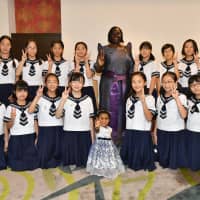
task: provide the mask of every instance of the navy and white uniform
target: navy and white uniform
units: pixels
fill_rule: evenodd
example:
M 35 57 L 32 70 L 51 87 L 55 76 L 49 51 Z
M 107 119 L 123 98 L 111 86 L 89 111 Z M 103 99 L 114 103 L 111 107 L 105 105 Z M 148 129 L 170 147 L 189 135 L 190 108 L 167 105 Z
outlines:
M 196 170 L 200 170 L 200 159 L 199 154 L 200 156 L 200 150 L 199 146 L 200 142 L 200 125 L 199 121 L 200 117 L 200 99 L 196 99 L 193 95 L 188 101 L 188 115 L 187 122 L 186 126 L 188 135 L 188 145 L 189 149 L 188 154 L 189 164 L 189 168 L 196 171 Z
M 38 86 L 42 85 L 43 83 L 43 75 L 42 77 L 43 70 L 42 65 L 42 61 L 38 59 L 32 60 L 27 59 L 25 63 L 23 68 L 22 75 L 22 79 L 27 82 L 29 86 L 29 90 L 30 100 L 31 100 L 35 97 Z
M 6 163 L 4 151 L 4 131 L 3 124 L 3 120 L 6 110 L 6 108 L 4 104 L 0 103 L 0 170 L 3 169 L 7 168 L 6 167 Z
M 43 95 L 39 100 L 37 104 L 37 113 L 39 129 L 37 148 L 38 148 L 39 160 L 39 164 L 40 168 L 53 168 L 57 167 L 60 163 L 61 157 L 61 142 L 63 130 L 62 128 L 63 124 L 63 120 L 62 118 L 58 119 L 55 117 L 55 113 L 60 101 L 60 97 L 51 98 L 46 95 Z
M 187 61 L 186 59 L 181 59 L 178 66 L 180 74 L 179 82 L 181 85 L 183 89 L 181 92 L 185 94 L 185 95 L 189 97 L 191 96 L 188 86 L 188 79 L 193 75 L 200 73 L 200 69 L 199 71 L 197 64 L 194 61 L 194 60 Z
M 100 126 L 99 131 L 96 136 L 97 138 L 95 142 L 91 147 L 90 152 L 88 158 L 86 170 L 88 172 L 92 175 L 102 176 L 107 178 L 111 178 L 113 179 L 117 177 L 121 173 L 125 172 L 125 168 L 120 157 L 118 149 L 116 147 L 113 142 L 111 138 L 112 128 L 108 126 L 109 127 L 104 127 Z
M 166 61 L 162 62 L 161 62 L 159 66 L 159 75 L 161 80 L 163 74 L 167 72 L 174 72 L 175 74 L 175 70 L 174 65 L 175 64 L 167 65 Z
M 151 121 L 147 120 L 144 113 L 142 104 L 138 97 L 131 96 L 127 99 L 126 106 L 126 128 L 125 133 L 122 144 L 121 153 L 122 160 L 123 160 L 125 165 L 134 170 L 138 170 L 142 169 L 146 170 L 150 170 L 150 171 L 155 169 L 153 151 L 153 147 L 150 130 L 151 128 Z M 154 96 L 148 95 L 145 98 L 146 103 L 148 108 L 154 116 L 155 114 L 156 116 L 155 101 Z
M 175 100 L 172 96 L 166 97 L 164 95 L 160 95 L 158 98 L 157 105 L 157 109 L 158 113 L 157 118 L 157 130 L 158 144 L 159 158 L 159 162 L 162 167 L 167 168 L 176 169 L 180 167 L 187 167 L 188 163 L 187 156 L 186 158 L 187 148 L 187 138 L 184 130 L 185 128 L 185 121 L 181 117 Z M 182 104 L 186 109 L 187 107 L 187 99 L 185 95 L 180 93 L 179 98 Z
M 38 168 L 38 155 L 36 150 L 35 141 L 36 138 L 34 122 L 35 118 L 35 113 L 30 114 L 28 111 L 29 104 L 22 106 L 21 106 L 17 104 L 10 104 L 7 108 L 6 113 L 4 119 L 5 123 L 11 121 L 11 113 L 12 109 L 16 109 L 16 116 L 12 126 L 9 131 L 10 131 L 10 137 L 8 147 L 8 165 L 11 169 L 16 171 L 31 170 Z
M 1 93 L 0 97 L 0 101 L 6 105 L 6 106 L 9 105 L 10 101 L 9 103 L 8 97 L 12 94 L 13 87 L 13 83 L 14 84 L 16 79 L 16 75 L 15 70 L 16 72 L 16 66 L 18 66 L 18 61 L 15 59 L 11 58 L 5 59 L 1 58 L 0 67 L 0 89 Z
M 64 133 L 62 143 L 62 161 L 63 165 L 67 165 L 86 166 L 88 156 L 91 144 L 91 135 L 90 118 L 94 116 L 94 112 L 93 105 L 92 101 L 90 97 L 86 95 L 85 95 L 80 98 L 75 98 L 71 96 L 68 97 L 64 106 Z
M 96 99 L 93 86 L 93 78 L 88 78 L 86 74 L 86 68 L 84 60 L 83 62 L 80 62 L 80 72 L 84 75 L 85 81 L 83 89 L 82 88 L 83 95 L 87 95 L 92 98 L 92 99 L 94 106 L 94 113 L 98 112 L 97 111 L 97 106 Z M 95 63 L 93 61 L 89 60 L 89 64 L 90 68 L 93 72 L 94 73 L 95 73 L 94 66 Z M 71 62 L 71 68 L 74 69 L 75 67 L 75 62 L 73 62 L 75 61 Z
M 54 61 L 52 68 L 52 73 L 55 73 L 59 80 L 59 92 L 62 93 L 64 89 L 68 84 L 68 77 L 70 73 L 72 70 L 70 63 L 70 62 L 64 59 L 59 60 L 61 61 Z M 48 72 L 48 68 L 49 66 L 48 61 L 45 61 L 43 65 L 43 75 L 44 75 Z
M 146 62 L 141 61 L 139 65 L 139 71 L 143 72 L 146 76 L 147 80 L 147 89 L 149 90 L 151 82 L 151 79 L 154 77 L 159 77 L 159 70 L 157 65 L 155 61 L 149 60 L 150 61 Z

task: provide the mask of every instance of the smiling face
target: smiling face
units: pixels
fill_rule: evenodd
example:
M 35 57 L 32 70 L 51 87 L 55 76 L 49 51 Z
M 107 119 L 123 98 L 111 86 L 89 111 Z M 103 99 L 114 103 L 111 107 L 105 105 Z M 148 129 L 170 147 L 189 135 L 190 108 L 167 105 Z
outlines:
M 112 44 L 120 44 L 122 41 L 122 33 L 120 29 L 121 28 L 116 27 L 112 29 L 111 30 L 109 34 L 109 42 Z
M 27 99 L 28 95 L 28 91 L 24 89 L 16 89 L 16 97 L 18 101 L 25 101 Z
M 58 79 L 54 76 L 49 76 L 46 81 L 46 87 L 47 87 L 49 92 L 56 92 L 56 90 L 58 86 L 59 82 L 58 84 Z
M 171 60 L 173 59 L 174 55 L 174 53 L 172 49 L 170 48 L 166 48 L 168 49 L 165 49 L 163 53 L 163 57 L 164 57 L 166 61 Z
M 9 39 L 5 38 L 0 42 L 0 50 L 1 54 L 9 54 L 11 49 L 11 43 Z
M 140 50 L 140 54 L 142 55 L 143 59 L 151 58 L 150 57 L 151 53 L 151 49 L 144 47 Z
M 82 89 L 84 85 L 84 81 L 82 77 L 81 76 L 79 80 L 74 80 L 70 82 L 70 85 L 72 89 L 72 92 L 81 92 L 81 88 Z
M 137 95 L 137 93 L 141 93 L 143 91 L 146 84 L 146 83 L 142 76 L 138 75 L 134 75 L 132 78 L 131 84 L 132 88 L 136 93 Z
M 191 91 L 194 95 L 199 96 L 200 96 L 200 82 L 197 82 L 195 81 L 189 85 Z
M 176 83 L 170 75 L 165 75 L 162 79 L 162 86 L 166 93 L 171 93 L 176 87 L 177 89 L 177 81 Z
M 106 127 L 106 125 L 107 127 L 110 121 L 109 115 L 106 113 L 101 113 L 98 118 L 100 123 L 100 126 Z
M 26 49 L 28 56 L 28 57 L 33 58 L 35 58 L 37 53 L 37 46 L 35 42 L 34 41 L 30 41 L 27 46 Z

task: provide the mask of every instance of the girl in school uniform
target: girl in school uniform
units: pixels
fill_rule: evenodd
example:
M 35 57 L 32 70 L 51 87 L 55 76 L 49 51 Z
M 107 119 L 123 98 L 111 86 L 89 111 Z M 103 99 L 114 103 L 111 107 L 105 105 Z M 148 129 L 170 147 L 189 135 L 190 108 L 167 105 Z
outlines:
M 96 99 L 93 86 L 93 78 L 95 74 L 94 67 L 94 62 L 89 59 L 88 50 L 87 44 L 86 43 L 81 41 L 82 42 L 77 42 L 75 45 L 75 52 L 74 61 L 71 63 L 73 71 L 75 72 L 79 72 L 83 74 L 85 79 L 85 83 L 83 89 L 82 88 L 83 95 L 87 95 L 91 97 L 94 105 L 94 111 L 96 114 L 97 108 Z
M 11 38 L 9 36 L 5 35 L 4 35 L 0 37 L 0 79 L 0 90 L 2 95 L 0 95 L 0 101 L 6 105 L 7 107 L 10 103 L 8 99 L 12 93 L 13 87 L 14 82 L 15 84 L 15 76 L 16 66 L 18 65 L 18 61 L 14 58 L 11 52 L 12 42 Z
M 183 92 L 186 96 L 190 97 L 191 95 L 191 94 L 188 87 L 188 80 L 191 76 L 192 75 L 196 75 L 194 74 L 200 73 L 200 64 L 198 54 L 198 47 L 196 41 L 191 39 L 189 39 L 185 41 L 182 48 L 182 52 L 183 58 L 180 60 L 179 65 L 180 78 L 179 81 L 182 87 L 183 88 L 181 92 Z
M 126 171 L 125 170 L 125 169 L 119 154 L 118 150 L 114 144 L 111 138 L 112 129 L 109 125 L 110 119 L 110 113 L 104 110 L 100 110 L 98 113 L 98 117 L 95 122 L 95 127 L 97 134 L 96 133 L 97 138 L 94 143 L 91 147 L 90 152 L 88 158 L 86 171 L 90 173 L 92 175 L 102 176 L 108 178 L 114 179 L 115 178 L 120 174 Z
M 31 104 L 29 108 L 29 112 L 31 113 L 37 110 L 38 121 L 39 131 L 38 136 L 37 147 L 39 158 L 39 164 L 40 168 L 44 169 L 49 168 L 54 168 L 60 165 L 61 155 L 60 153 L 61 145 L 60 143 L 62 138 L 62 129 L 63 123 L 62 118 L 58 119 L 55 117 L 56 109 L 60 101 L 60 97 L 58 94 L 58 89 L 59 81 L 57 76 L 53 73 L 49 73 L 45 78 L 45 84 L 47 91 L 43 93 L 44 86 L 40 86 L 34 99 Z
M 42 60 L 37 57 L 37 45 L 36 41 L 31 39 L 32 40 L 28 40 L 25 46 L 25 50 L 22 50 L 22 57 L 21 61 L 20 61 L 16 71 L 16 79 L 19 79 L 22 74 L 22 79 L 27 82 L 29 86 L 30 100 L 33 100 L 36 94 L 36 92 L 39 86 L 42 85 L 43 81 L 42 72 Z
M 84 77 L 82 73 L 77 72 L 73 72 L 70 77 L 69 82 L 69 89 L 63 92 L 61 101 L 57 109 L 56 113 L 56 117 L 60 118 L 64 114 L 64 128 L 63 126 L 64 131 L 62 143 L 62 163 L 64 166 L 71 165 L 75 165 L 78 167 L 85 167 L 86 165 L 89 152 L 91 144 L 94 142 L 93 121 L 94 113 L 93 104 L 91 98 L 88 96 L 83 94 L 81 91 L 84 85 Z M 71 94 L 68 93 L 71 88 Z
M 5 169 L 6 167 L 6 163 L 4 149 L 5 149 L 4 142 L 4 125 L 3 121 L 6 110 L 6 109 L 5 105 L 0 102 L 0 170 Z
M 8 165 L 11 169 L 15 171 L 32 170 L 38 168 L 38 156 L 35 144 L 37 136 L 37 133 L 35 129 L 35 113 L 28 113 L 28 109 L 31 104 L 27 102 L 28 96 L 28 85 L 24 80 L 20 80 L 15 83 L 13 94 L 13 98 L 15 102 L 7 107 L 6 113 L 4 119 L 10 134 L 8 145 Z
M 199 121 L 200 117 L 200 76 L 199 74 L 197 75 L 193 75 L 190 77 L 188 82 L 190 90 L 192 94 L 192 95 L 188 100 L 188 114 L 186 127 L 187 129 L 188 137 L 189 155 L 188 153 L 189 164 L 189 168 L 196 171 L 196 170 L 200 170 L 200 157 L 199 159 L 200 151 L 199 147 L 200 141 L 200 125 Z
M 177 53 L 175 56 L 175 50 L 174 45 L 167 43 L 168 44 L 164 44 L 161 49 L 161 52 L 164 59 L 164 61 L 160 63 L 159 68 L 159 73 L 160 79 L 158 79 L 158 87 L 156 87 L 160 89 L 161 85 L 161 78 L 164 73 L 170 71 L 175 73 L 178 78 L 179 78 L 179 74 L 177 58 Z
M 156 92 L 155 90 L 157 79 L 159 76 L 159 72 L 157 64 L 156 64 L 154 55 L 152 53 L 152 46 L 150 42 L 146 41 L 145 41 L 141 43 L 139 48 L 140 52 L 139 57 L 135 59 L 135 65 L 134 70 L 135 72 L 139 71 L 143 72 L 146 76 L 147 80 L 146 87 L 147 92 L 146 90 L 145 92 L 151 95 L 152 93 L 155 97 L 156 96 Z
M 131 83 L 132 89 L 130 93 L 130 97 L 127 99 L 126 106 L 126 128 L 124 137 L 122 142 L 121 155 L 123 161 L 125 165 L 134 170 L 138 170 L 142 169 L 151 171 L 155 169 L 153 151 L 153 145 L 151 137 L 151 133 L 150 131 L 153 117 L 156 113 L 155 104 L 155 100 L 153 96 L 144 94 L 144 88 L 147 81 L 146 77 L 143 72 L 134 72 L 131 77 Z
M 43 70 L 43 75 L 45 76 L 46 73 L 55 73 L 59 80 L 59 86 L 58 90 L 61 95 L 64 90 L 64 89 L 68 83 L 68 78 L 69 74 L 72 70 L 71 67 L 70 62 L 66 60 L 63 58 L 64 44 L 61 40 L 56 40 L 51 43 L 51 45 L 50 54 L 46 56 L 48 60 L 45 63 L 44 61 Z
M 157 101 L 157 113 L 158 111 L 157 120 L 157 135 L 159 158 L 159 162 L 162 167 L 167 168 L 176 169 L 180 167 L 187 167 L 187 163 L 188 165 L 186 154 L 187 156 L 187 142 L 186 135 L 184 131 L 185 125 L 185 120 L 187 116 L 187 99 L 184 94 L 180 94 L 177 90 L 177 77 L 175 73 L 171 72 L 165 72 L 163 75 L 161 80 L 163 89 Z

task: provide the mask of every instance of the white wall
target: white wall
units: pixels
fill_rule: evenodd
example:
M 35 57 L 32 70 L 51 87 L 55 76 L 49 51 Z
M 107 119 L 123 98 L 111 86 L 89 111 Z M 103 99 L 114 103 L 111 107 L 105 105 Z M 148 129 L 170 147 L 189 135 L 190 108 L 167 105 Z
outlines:
M 92 59 L 96 59 L 96 48 L 98 41 L 105 45 L 107 42 L 107 32 L 113 25 L 117 25 L 121 27 L 124 33 L 124 38 L 125 42 L 131 41 L 133 44 L 133 48 L 134 52 L 138 53 L 138 48 L 140 43 L 145 40 L 151 41 L 153 45 L 153 52 L 159 61 L 161 59 L 160 50 L 162 44 L 169 42 L 174 44 L 178 52 L 181 52 L 182 43 L 189 38 L 195 39 L 199 46 L 200 36 L 200 1 L 196 0 L 189 1 L 185 0 L 165 0 L 165 2 L 157 0 L 103 0 L 99 1 L 85 0 L 61 0 L 62 35 L 65 45 L 65 54 L 66 58 L 72 58 L 73 54 L 73 50 L 75 42 L 82 40 L 87 42 L 90 50 Z

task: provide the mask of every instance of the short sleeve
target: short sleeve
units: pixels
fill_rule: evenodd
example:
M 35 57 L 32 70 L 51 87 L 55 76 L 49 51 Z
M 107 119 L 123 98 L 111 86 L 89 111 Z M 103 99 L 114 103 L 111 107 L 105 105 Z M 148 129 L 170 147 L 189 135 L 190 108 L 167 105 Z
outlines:
M 42 66 L 41 64 L 42 70 L 42 76 L 46 76 L 46 75 L 48 71 L 48 61 L 44 61 L 46 62 L 43 62 Z
M 155 117 L 156 114 L 155 100 L 154 97 L 152 95 L 148 95 L 146 98 L 146 103 L 148 108 Z
M 184 94 L 180 94 L 180 96 L 179 97 L 182 104 L 185 108 L 188 108 L 188 103 L 187 98 Z
M 156 62 L 153 62 L 151 68 L 152 66 L 152 72 L 151 77 L 159 77 L 159 70 L 158 66 Z
M 13 107 L 9 106 L 8 106 L 5 112 L 4 118 L 4 122 L 8 122 L 11 121 L 11 108 Z
M 89 117 L 94 117 L 95 116 L 94 111 L 94 106 L 92 101 L 90 97 L 88 97 L 88 100 L 89 104 L 88 102 L 89 110 Z

